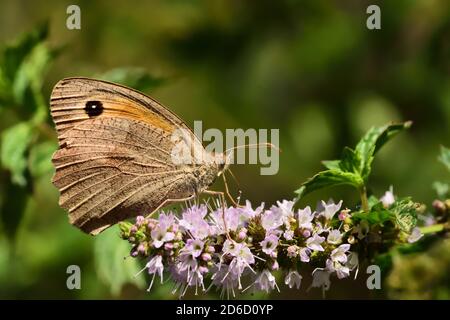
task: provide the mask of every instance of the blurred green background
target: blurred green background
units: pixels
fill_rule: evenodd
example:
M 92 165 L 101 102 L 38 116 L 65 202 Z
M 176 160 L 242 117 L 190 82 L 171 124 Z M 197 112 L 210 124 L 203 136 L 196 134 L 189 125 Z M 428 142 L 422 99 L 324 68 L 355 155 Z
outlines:
M 132 259 L 123 260 L 129 249 L 128 244 L 119 239 L 117 229 L 111 229 L 96 239 L 82 233 L 68 223 L 67 216 L 58 206 L 58 193 L 50 181 L 53 173 L 50 158 L 56 147 L 56 138 L 48 112 L 48 99 L 53 85 L 63 77 L 77 76 L 98 77 L 127 83 L 155 97 L 192 125 L 194 120 L 203 120 L 203 128 L 280 128 L 280 172 L 274 176 L 259 176 L 259 166 L 234 165 L 244 197 L 256 203 L 263 201 L 270 205 L 278 199 L 293 198 L 293 192 L 306 179 L 321 169 L 320 160 L 338 158 L 343 146 L 354 144 L 368 128 L 391 121 L 414 120 L 413 128 L 386 146 L 377 158 L 370 183 L 372 192 L 379 197 L 393 184 L 396 195 L 408 196 L 429 206 L 436 196 L 432 186 L 433 181 L 449 178 L 443 166 L 436 161 L 440 144 L 450 145 L 450 2 L 445 0 L 362 1 L 358 0 L 208 1 L 23 1 L 1 0 L 0 5 L 0 41 L 2 65 L 0 76 L 0 121 L 2 157 L 0 176 L 0 298 L 173 298 L 170 284 L 154 286 L 151 294 L 144 291 L 149 279 L 131 277 L 139 267 Z M 441 276 L 450 267 L 448 263 L 434 269 L 434 285 L 407 287 L 417 279 L 417 275 L 385 282 L 380 293 L 366 290 L 364 269 L 357 280 L 333 281 L 327 298 L 450 298 L 450 280 Z M 314 204 L 320 199 L 343 199 L 349 207 L 357 202 L 356 196 L 346 187 L 314 193 L 303 200 L 303 204 Z M 286 290 L 271 294 L 269 298 L 321 298 L 320 290 L 306 291 L 311 279 L 306 276 L 301 290 Z M 80 265 L 82 273 L 82 290 L 66 289 L 66 267 L 72 264 Z M 370 3 L 381 6 L 381 30 L 368 30 L 366 8 Z M 72 3 L 81 7 L 81 30 L 68 30 L 66 9 Z M 440 253 L 450 254 L 448 244 L 442 243 Z M 397 288 L 394 295 L 388 286 Z M 408 263 L 395 261 L 403 267 Z M 264 294 L 253 298 L 268 298 Z M 216 298 L 213 292 L 206 297 Z M 405 290 L 399 294 L 398 286 Z

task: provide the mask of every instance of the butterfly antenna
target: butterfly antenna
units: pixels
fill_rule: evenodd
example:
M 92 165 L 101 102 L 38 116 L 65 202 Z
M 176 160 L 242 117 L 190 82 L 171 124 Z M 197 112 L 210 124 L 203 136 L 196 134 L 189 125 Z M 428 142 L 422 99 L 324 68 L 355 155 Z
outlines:
M 238 180 L 229 167 L 227 171 L 229 172 L 233 179 L 236 183 L 239 190 L 241 190 L 239 181 Z
M 227 152 L 238 149 L 246 148 L 250 148 L 266 146 L 274 149 L 278 151 L 278 152 L 282 152 L 282 150 L 274 144 L 265 142 L 266 143 L 248 144 L 242 145 L 233 147 L 225 150 L 225 154 L 227 154 Z

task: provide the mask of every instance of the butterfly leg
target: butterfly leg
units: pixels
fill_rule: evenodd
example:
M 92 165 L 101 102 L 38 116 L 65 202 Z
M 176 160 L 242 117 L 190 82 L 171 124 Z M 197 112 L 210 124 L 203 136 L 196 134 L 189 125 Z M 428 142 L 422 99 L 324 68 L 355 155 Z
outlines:
M 148 213 L 147 217 L 150 217 L 162 208 L 170 203 L 184 202 L 193 199 L 195 196 L 195 194 L 190 196 L 189 197 L 176 199 L 167 199 L 163 201 L 160 205 L 149 214 Z
M 224 183 L 225 188 L 225 192 L 227 196 L 228 197 L 235 207 L 244 207 L 234 200 L 234 199 L 230 193 L 228 186 L 228 185 L 225 175 L 226 174 L 222 174 L 222 176 Z
M 221 199 L 222 207 L 222 219 L 224 224 L 225 232 L 226 230 L 226 235 L 229 240 L 231 240 L 231 238 L 229 234 L 228 229 L 226 222 L 225 215 L 225 197 L 224 192 L 219 191 L 205 190 L 204 189 L 203 193 L 217 196 Z

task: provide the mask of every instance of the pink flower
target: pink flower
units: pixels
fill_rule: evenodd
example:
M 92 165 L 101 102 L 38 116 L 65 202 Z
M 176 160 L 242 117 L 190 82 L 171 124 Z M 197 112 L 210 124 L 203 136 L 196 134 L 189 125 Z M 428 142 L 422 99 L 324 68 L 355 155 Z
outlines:
M 303 209 L 299 209 L 297 212 L 297 216 L 298 220 L 299 228 L 312 229 L 312 223 L 311 223 L 314 218 L 314 212 L 311 212 L 311 209 L 308 205 L 307 207 Z
M 183 211 L 182 217 L 184 217 L 179 221 L 179 225 L 190 233 L 194 238 L 203 239 L 207 237 L 210 233 L 210 227 L 208 223 L 204 219 L 207 213 L 207 208 L 204 204 L 199 206 L 195 205 Z
M 320 236 L 316 233 L 311 237 L 306 240 L 306 244 L 308 248 L 314 251 L 324 251 L 324 249 L 321 245 L 321 243 L 325 241 L 325 238 Z
M 297 271 L 291 269 L 285 278 L 285 284 L 288 285 L 291 289 L 295 286 L 297 290 L 298 289 L 300 288 L 302 277 Z
M 278 245 L 279 238 L 274 235 L 275 234 L 271 234 L 267 236 L 266 237 L 262 242 L 261 240 L 260 244 L 262 249 L 262 251 L 268 255 L 272 256 L 274 253 Z
M 323 210 L 321 213 L 327 220 L 331 220 L 336 213 L 337 212 L 339 211 L 342 205 L 342 199 L 339 203 L 335 204 L 332 202 L 328 204 L 326 203 L 322 200 L 321 203 Z
M 186 246 L 182 249 L 183 253 L 190 254 L 195 258 L 199 257 L 200 256 L 202 252 L 204 247 L 204 243 L 202 240 L 196 239 L 188 239 L 186 243 Z
M 276 287 L 279 292 L 279 289 L 276 283 L 275 277 L 271 274 L 269 270 L 263 270 L 257 277 L 254 283 L 256 291 L 257 290 L 264 291 L 267 293 L 274 289 Z
M 380 199 L 380 200 L 385 208 L 389 208 L 395 201 L 395 197 L 393 191 L 393 186 L 390 186 L 389 190 L 385 192 L 385 193 Z

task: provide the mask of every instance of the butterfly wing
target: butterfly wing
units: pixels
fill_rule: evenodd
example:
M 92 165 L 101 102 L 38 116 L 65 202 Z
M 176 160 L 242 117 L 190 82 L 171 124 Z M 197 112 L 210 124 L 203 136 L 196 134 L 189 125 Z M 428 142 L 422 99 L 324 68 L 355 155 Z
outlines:
M 67 78 L 58 82 L 53 89 L 50 100 L 51 114 L 57 129 L 60 144 L 62 144 L 62 133 L 72 128 L 82 121 L 89 119 L 93 117 L 86 112 L 86 103 L 90 101 L 99 101 L 102 105 L 102 109 L 100 114 L 94 115 L 95 118 L 100 117 L 111 117 L 131 119 L 142 121 L 153 127 L 159 128 L 167 132 L 172 133 L 176 129 L 181 128 L 191 133 L 191 129 L 175 114 L 150 97 L 130 88 L 104 81 L 85 78 Z M 195 138 L 196 142 L 201 144 L 199 140 Z
M 82 78 L 71 78 L 60 81 L 55 87 L 51 96 L 51 113 L 57 129 L 60 147 L 53 157 L 53 161 L 56 171 L 53 182 L 60 191 L 60 205 L 69 212 L 69 221 L 87 233 L 96 234 L 116 223 L 130 217 L 151 212 L 168 199 L 180 199 L 192 195 L 196 189 L 190 175 L 192 165 L 174 163 L 171 155 L 175 144 L 193 142 L 193 148 L 200 152 L 205 152 L 201 144 L 184 122 L 174 114 L 154 100 L 129 88 L 101 81 Z M 173 132 L 178 129 L 183 129 L 189 136 L 188 140 L 173 139 Z

